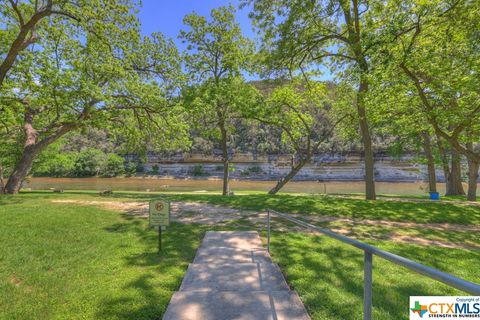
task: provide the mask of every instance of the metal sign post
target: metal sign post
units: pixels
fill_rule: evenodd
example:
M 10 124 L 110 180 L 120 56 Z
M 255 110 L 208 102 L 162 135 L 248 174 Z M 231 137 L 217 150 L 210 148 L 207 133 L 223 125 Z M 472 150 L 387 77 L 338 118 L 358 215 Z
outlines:
M 160 225 L 158 228 L 158 233 L 159 237 L 158 242 L 158 252 L 159 254 L 162 250 L 162 228 Z
M 164 228 L 170 224 L 170 204 L 168 201 L 160 200 L 154 200 L 149 203 L 149 225 L 152 227 L 158 227 L 158 233 L 159 237 L 158 242 L 158 253 L 160 254 L 162 250 L 162 228 Z

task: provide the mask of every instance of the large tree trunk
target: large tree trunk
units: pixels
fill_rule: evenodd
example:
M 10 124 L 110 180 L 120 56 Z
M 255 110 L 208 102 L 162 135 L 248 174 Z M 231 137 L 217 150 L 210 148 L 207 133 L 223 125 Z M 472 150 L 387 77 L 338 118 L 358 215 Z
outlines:
M 32 112 L 26 112 L 24 116 L 24 126 L 25 140 L 24 147 L 21 158 L 16 164 L 13 171 L 10 176 L 5 187 L 5 193 L 10 194 L 17 194 L 21 187 L 23 181 L 30 171 L 32 167 L 35 157 L 39 154 L 42 149 L 48 145 L 48 143 L 43 143 L 39 144 L 37 141 L 38 137 L 38 132 L 33 126 L 33 118 L 34 116 Z
M 9 177 L 5 187 L 5 193 L 10 194 L 14 194 L 18 193 L 25 178 L 29 173 L 36 158 L 44 148 L 56 141 L 65 134 L 78 127 L 78 123 L 71 123 L 62 125 L 52 134 L 39 141 L 38 140 L 39 134 L 33 125 L 33 112 L 26 112 L 24 116 L 24 126 L 25 140 L 24 147 L 21 158 L 16 164 L 13 171 Z M 84 118 L 87 114 L 85 109 L 79 121 Z
M 268 194 L 273 195 L 280 191 L 302 168 L 305 164 L 306 164 L 307 160 L 301 160 L 299 163 L 293 166 L 288 174 L 277 182 L 277 183 L 268 193 Z
M 374 157 L 373 153 L 372 142 L 367 118 L 366 113 L 364 99 L 365 101 L 365 95 L 368 90 L 368 84 L 366 79 L 362 76 L 357 94 L 357 100 L 356 102 L 359 119 L 360 128 L 363 142 L 364 150 L 365 179 L 366 195 L 366 200 L 376 200 L 375 184 L 374 163 Z
M 467 200 L 472 201 L 476 201 L 477 186 L 478 180 L 478 173 L 480 164 L 477 162 L 470 159 L 468 159 L 468 183 Z M 467 147 L 468 149 L 473 151 L 473 144 L 468 142 Z
M 428 175 L 429 187 L 429 192 L 437 192 L 436 184 L 436 180 L 435 163 L 432 151 L 431 142 L 429 134 L 426 132 L 422 132 L 423 147 L 425 154 L 427 162 Z
M 227 134 L 225 127 L 223 123 L 220 123 L 221 139 L 222 155 L 223 169 L 223 184 L 222 193 L 224 196 L 230 194 L 229 185 L 229 157 L 228 153 Z
M 31 170 L 34 160 L 41 150 L 41 148 L 37 145 L 26 145 L 23 151 L 22 156 L 18 162 L 17 162 L 13 171 L 9 178 L 5 187 L 5 193 L 10 194 L 17 194 L 19 191 L 25 178 Z
M 460 155 L 455 149 L 451 149 L 451 162 L 450 179 L 447 180 L 447 185 L 446 190 L 447 188 L 446 196 L 454 195 L 466 195 L 462 184 L 461 173 L 461 160 Z
M 460 157 L 458 153 L 454 150 L 451 151 L 450 156 L 450 161 L 447 151 L 442 142 L 440 137 L 437 135 L 437 142 L 439 150 L 442 163 L 442 167 L 444 172 L 446 188 L 445 196 L 454 195 L 465 195 L 461 179 L 461 170 Z

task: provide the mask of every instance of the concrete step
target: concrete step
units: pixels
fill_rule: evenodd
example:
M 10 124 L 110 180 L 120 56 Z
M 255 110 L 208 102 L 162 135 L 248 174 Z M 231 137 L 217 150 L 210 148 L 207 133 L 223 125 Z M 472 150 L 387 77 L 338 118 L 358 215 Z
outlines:
M 194 290 L 199 291 L 254 291 L 277 290 L 290 290 L 279 268 L 276 264 L 268 263 L 245 263 L 223 264 L 211 263 L 213 264 L 190 264 L 186 274 L 180 287 L 180 291 L 190 291 Z
M 228 247 L 240 249 L 254 250 L 259 249 L 263 249 L 262 243 L 257 231 L 253 231 L 207 231 L 202 242 L 202 247 Z
M 192 291 L 188 292 L 182 291 L 174 294 L 163 318 L 165 320 L 272 320 L 309 320 L 310 318 L 298 296 L 294 291 L 268 291 L 240 292 L 234 291 L 212 292 Z
M 228 247 L 215 247 L 201 246 L 197 251 L 193 264 L 204 263 L 228 264 L 239 263 L 251 263 L 256 262 L 267 263 L 271 263 L 271 259 L 269 253 L 264 249 L 258 249 L 252 250 Z

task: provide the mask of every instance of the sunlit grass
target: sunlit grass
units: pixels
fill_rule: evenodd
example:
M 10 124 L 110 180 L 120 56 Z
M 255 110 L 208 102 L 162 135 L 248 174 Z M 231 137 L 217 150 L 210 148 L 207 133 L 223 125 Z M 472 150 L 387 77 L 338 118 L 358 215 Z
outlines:
M 90 206 L 79 206 L 68 204 L 54 204 L 39 197 L 26 197 L 20 196 L 1 201 L 0 229 L 0 319 L 156 319 L 163 313 L 173 292 L 179 287 L 185 271 L 193 256 L 205 229 L 200 226 L 173 224 L 165 234 L 163 256 L 157 256 L 157 232 L 148 228 L 146 219 L 129 218 L 114 212 Z
M 363 255 L 362 251 L 324 236 L 288 232 L 290 233 L 273 233 L 271 243 L 272 256 L 279 264 L 286 275 L 290 284 L 299 294 L 313 319 L 363 319 Z M 408 319 L 409 296 L 418 295 L 466 295 L 464 293 L 374 256 L 374 282 L 373 299 L 374 311 L 373 318 L 385 320 L 396 319 Z M 473 251 L 390 243 L 385 241 L 374 241 L 373 244 L 381 248 L 421 262 L 427 265 L 477 283 L 480 282 L 480 272 L 477 265 L 480 260 L 480 251 Z
M 242 219 L 220 227 L 173 224 L 165 234 L 163 256 L 157 256 L 157 232 L 148 228 L 146 219 L 131 217 L 94 206 L 52 202 L 52 200 L 69 199 L 103 201 L 145 201 L 160 197 L 176 201 L 193 201 L 258 211 L 271 208 L 284 212 L 312 216 L 325 216 L 361 219 L 424 223 L 434 222 L 478 225 L 480 221 L 480 207 L 438 203 L 403 203 L 387 201 L 369 201 L 320 196 L 250 194 L 230 197 L 208 194 L 169 194 L 137 192 L 115 192 L 113 196 L 103 197 L 96 192 L 77 191 L 61 194 L 46 192 L 23 193 L 17 196 L 0 197 L 0 319 L 160 319 L 174 291 L 178 289 L 187 266 L 191 262 L 205 230 L 224 229 L 258 230 L 265 237 L 265 226 Z M 361 251 L 325 237 L 298 232 L 280 232 L 280 221 L 273 222 L 272 257 L 280 264 L 290 284 L 300 295 L 313 319 L 362 319 L 363 256 Z M 350 229 L 352 236 L 381 248 L 477 283 L 480 282 L 480 251 L 396 243 L 388 239 L 391 232 L 435 240 L 479 245 L 478 234 L 467 232 L 442 231 L 413 227 L 398 227 L 330 222 L 317 225 L 330 228 L 338 227 Z M 465 294 L 376 257 L 374 261 L 374 319 L 405 319 L 408 315 L 408 295 L 423 295 Z

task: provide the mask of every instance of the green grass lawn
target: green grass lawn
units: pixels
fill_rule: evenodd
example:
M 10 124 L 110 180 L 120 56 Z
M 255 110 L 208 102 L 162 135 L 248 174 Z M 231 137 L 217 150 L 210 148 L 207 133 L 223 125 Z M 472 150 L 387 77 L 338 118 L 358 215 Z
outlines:
M 77 206 L 69 204 L 53 204 L 42 196 L 17 196 L 0 200 L 0 319 L 159 319 L 166 308 L 172 294 L 179 286 L 189 262 L 193 257 L 205 230 L 200 226 L 173 224 L 169 229 L 164 244 L 164 253 L 161 257 L 157 256 L 157 232 L 148 228 L 146 219 L 129 218 L 118 213 L 89 206 Z
M 173 293 L 179 286 L 187 266 L 192 259 L 205 231 L 213 228 L 205 226 L 173 224 L 165 234 L 165 250 L 162 256 L 157 256 L 157 233 L 148 228 L 146 219 L 129 217 L 120 213 L 92 206 L 50 202 L 55 199 L 122 201 L 145 201 L 160 195 L 140 193 L 117 193 L 112 197 L 101 197 L 94 193 L 82 192 L 59 194 L 37 192 L 0 198 L 0 319 L 160 319 Z M 313 319 L 362 319 L 363 267 L 363 252 L 326 237 L 297 232 L 278 232 L 285 224 L 277 220 L 273 224 L 272 253 L 274 260 L 280 264 L 290 284 L 300 295 Z M 435 203 L 400 203 L 384 201 L 375 202 L 342 198 L 283 195 L 271 196 L 255 194 L 231 197 L 221 197 L 217 195 L 189 194 L 177 195 L 167 194 L 168 199 L 180 201 L 199 201 L 245 209 L 260 210 L 271 208 L 284 212 L 301 214 L 425 223 L 452 223 L 470 225 L 480 225 L 480 207 Z M 374 262 L 374 319 L 408 319 L 408 295 L 455 295 L 463 293 L 375 257 Z M 398 243 L 370 236 L 384 232 L 386 228 L 367 227 L 357 238 L 382 248 L 474 282 L 480 283 L 480 250 L 454 249 Z M 480 243 L 478 236 L 467 232 L 437 232 L 408 228 L 403 231 L 421 235 L 437 237 L 460 243 L 466 241 Z M 257 229 L 264 235 L 263 225 L 254 225 L 242 220 L 217 229 Z

